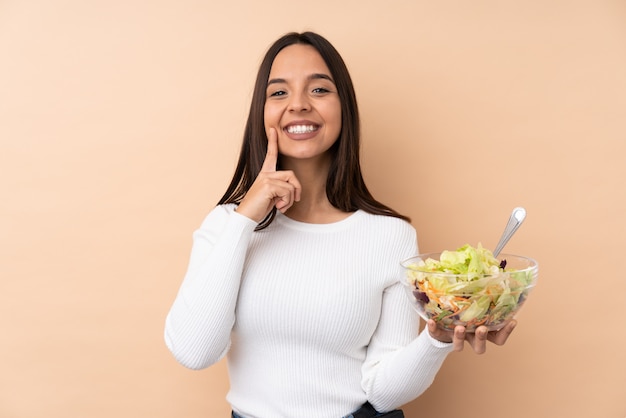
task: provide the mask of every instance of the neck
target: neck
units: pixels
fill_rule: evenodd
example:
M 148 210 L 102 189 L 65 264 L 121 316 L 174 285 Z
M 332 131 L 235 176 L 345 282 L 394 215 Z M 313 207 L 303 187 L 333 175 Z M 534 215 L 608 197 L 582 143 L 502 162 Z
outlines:
M 298 179 L 302 188 L 300 201 L 295 203 L 286 213 L 287 216 L 298 221 L 310 223 L 328 223 L 338 221 L 350 215 L 332 206 L 326 193 L 326 185 L 330 164 L 330 158 L 325 158 L 322 160 L 286 160 L 281 162 L 284 169 L 292 170 Z

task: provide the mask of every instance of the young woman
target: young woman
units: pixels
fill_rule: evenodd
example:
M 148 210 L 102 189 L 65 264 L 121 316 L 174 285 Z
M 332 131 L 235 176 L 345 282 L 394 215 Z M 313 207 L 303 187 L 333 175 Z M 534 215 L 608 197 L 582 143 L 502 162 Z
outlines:
M 378 412 L 391 411 L 412 400 L 429 387 L 449 351 L 462 349 L 466 339 L 478 353 L 484 352 L 487 340 L 503 345 L 516 323 L 512 322 L 498 333 L 487 333 L 485 328 L 472 335 L 459 326 L 453 333 L 440 331 L 431 320 L 425 331 L 418 335 L 419 318 L 410 305 L 398 280 L 404 274 L 399 262 L 417 254 L 416 234 L 408 219 L 373 198 L 364 184 L 359 163 L 359 117 L 353 85 L 344 62 L 333 46 L 322 36 L 310 32 L 285 34 L 270 47 L 259 69 L 238 165 L 231 183 L 223 197 L 195 233 L 189 268 L 165 323 L 165 341 L 178 362 L 192 369 L 204 369 L 227 355 L 230 383 L 228 398 L 235 417 L 252 418 L 378 416 Z

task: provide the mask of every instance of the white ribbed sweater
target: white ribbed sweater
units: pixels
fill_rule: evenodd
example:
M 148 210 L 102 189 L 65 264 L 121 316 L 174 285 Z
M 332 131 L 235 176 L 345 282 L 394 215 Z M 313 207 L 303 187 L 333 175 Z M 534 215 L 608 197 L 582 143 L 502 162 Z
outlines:
M 279 213 L 273 223 L 265 230 L 254 232 L 255 222 L 234 211 L 235 205 L 221 205 L 212 210 L 195 234 L 188 271 L 166 320 L 164 341 L 179 363 L 193 369 L 204 369 L 227 355 L 231 389 L 227 398 L 235 411 L 247 418 L 337 418 L 350 413 L 368 400 L 379 412 L 394 409 L 416 398 L 430 385 L 452 346 L 432 339 L 426 331 L 418 337 L 418 318 L 398 281 L 404 275 L 399 262 L 417 253 L 415 228 L 400 219 L 358 211 L 341 221 L 329 224 L 308 224 L 295 221 Z

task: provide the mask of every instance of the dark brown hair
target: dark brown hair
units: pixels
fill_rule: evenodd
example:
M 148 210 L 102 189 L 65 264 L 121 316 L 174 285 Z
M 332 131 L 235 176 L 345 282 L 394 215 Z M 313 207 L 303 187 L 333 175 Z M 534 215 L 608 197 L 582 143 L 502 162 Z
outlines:
M 363 179 L 360 166 L 360 122 L 355 91 L 347 68 L 339 53 L 327 39 L 313 32 L 295 33 L 291 32 L 281 37 L 267 51 L 260 66 L 257 76 L 239 158 L 235 172 L 230 184 L 218 204 L 239 203 L 252 185 L 261 169 L 267 150 L 267 139 L 264 123 L 264 111 L 268 79 L 274 59 L 282 49 L 290 45 L 299 44 L 309 45 L 315 48 L 328 66 L 336 86 L 341 105 L 342 125 L 339 137 L 331 148 L 332 159 L 326 184 L 326 194 L 331 204 L 342 211 L 351 212 L 360 209 L 369 213 L 396 217 L 409 221 L 408 217 L 404 216 L 374 199 L 368 190 Z M 274 220 L 276 212 L 275 207 L 257 227 L 257 231 L 266 227 Z

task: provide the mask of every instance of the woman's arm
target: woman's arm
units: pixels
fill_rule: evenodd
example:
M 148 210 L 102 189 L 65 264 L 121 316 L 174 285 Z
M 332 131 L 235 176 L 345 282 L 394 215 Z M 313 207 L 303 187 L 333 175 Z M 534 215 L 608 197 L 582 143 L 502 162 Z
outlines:
M 191 369 L 203 369 L 215 363 L 225 355 L 230 345 L 230 333 L 235 320 L 235 310 L 242 272 L 249 240 L 257 223 L 234 211 L 234 205 L 217 207 L 207 216 L 202 225 L 195 233 L 188 269 L 177 296 L 167 316 L 165 326 L 165 343 L 178 362 Z
M 446 357 L 453 349 L 453 344 L 442 343 L 432 338 L 426 329 L 418 335 L 419 317 L 410 304 L 401 283 L 395 283 L 386 289 L 383 296 L 382 310 L 379 324 L 372 338 L 363 368 L 363 387 L 371 404 L 379 411 L 388 411 L 399 407 L 415 399 L 430 386 Z

